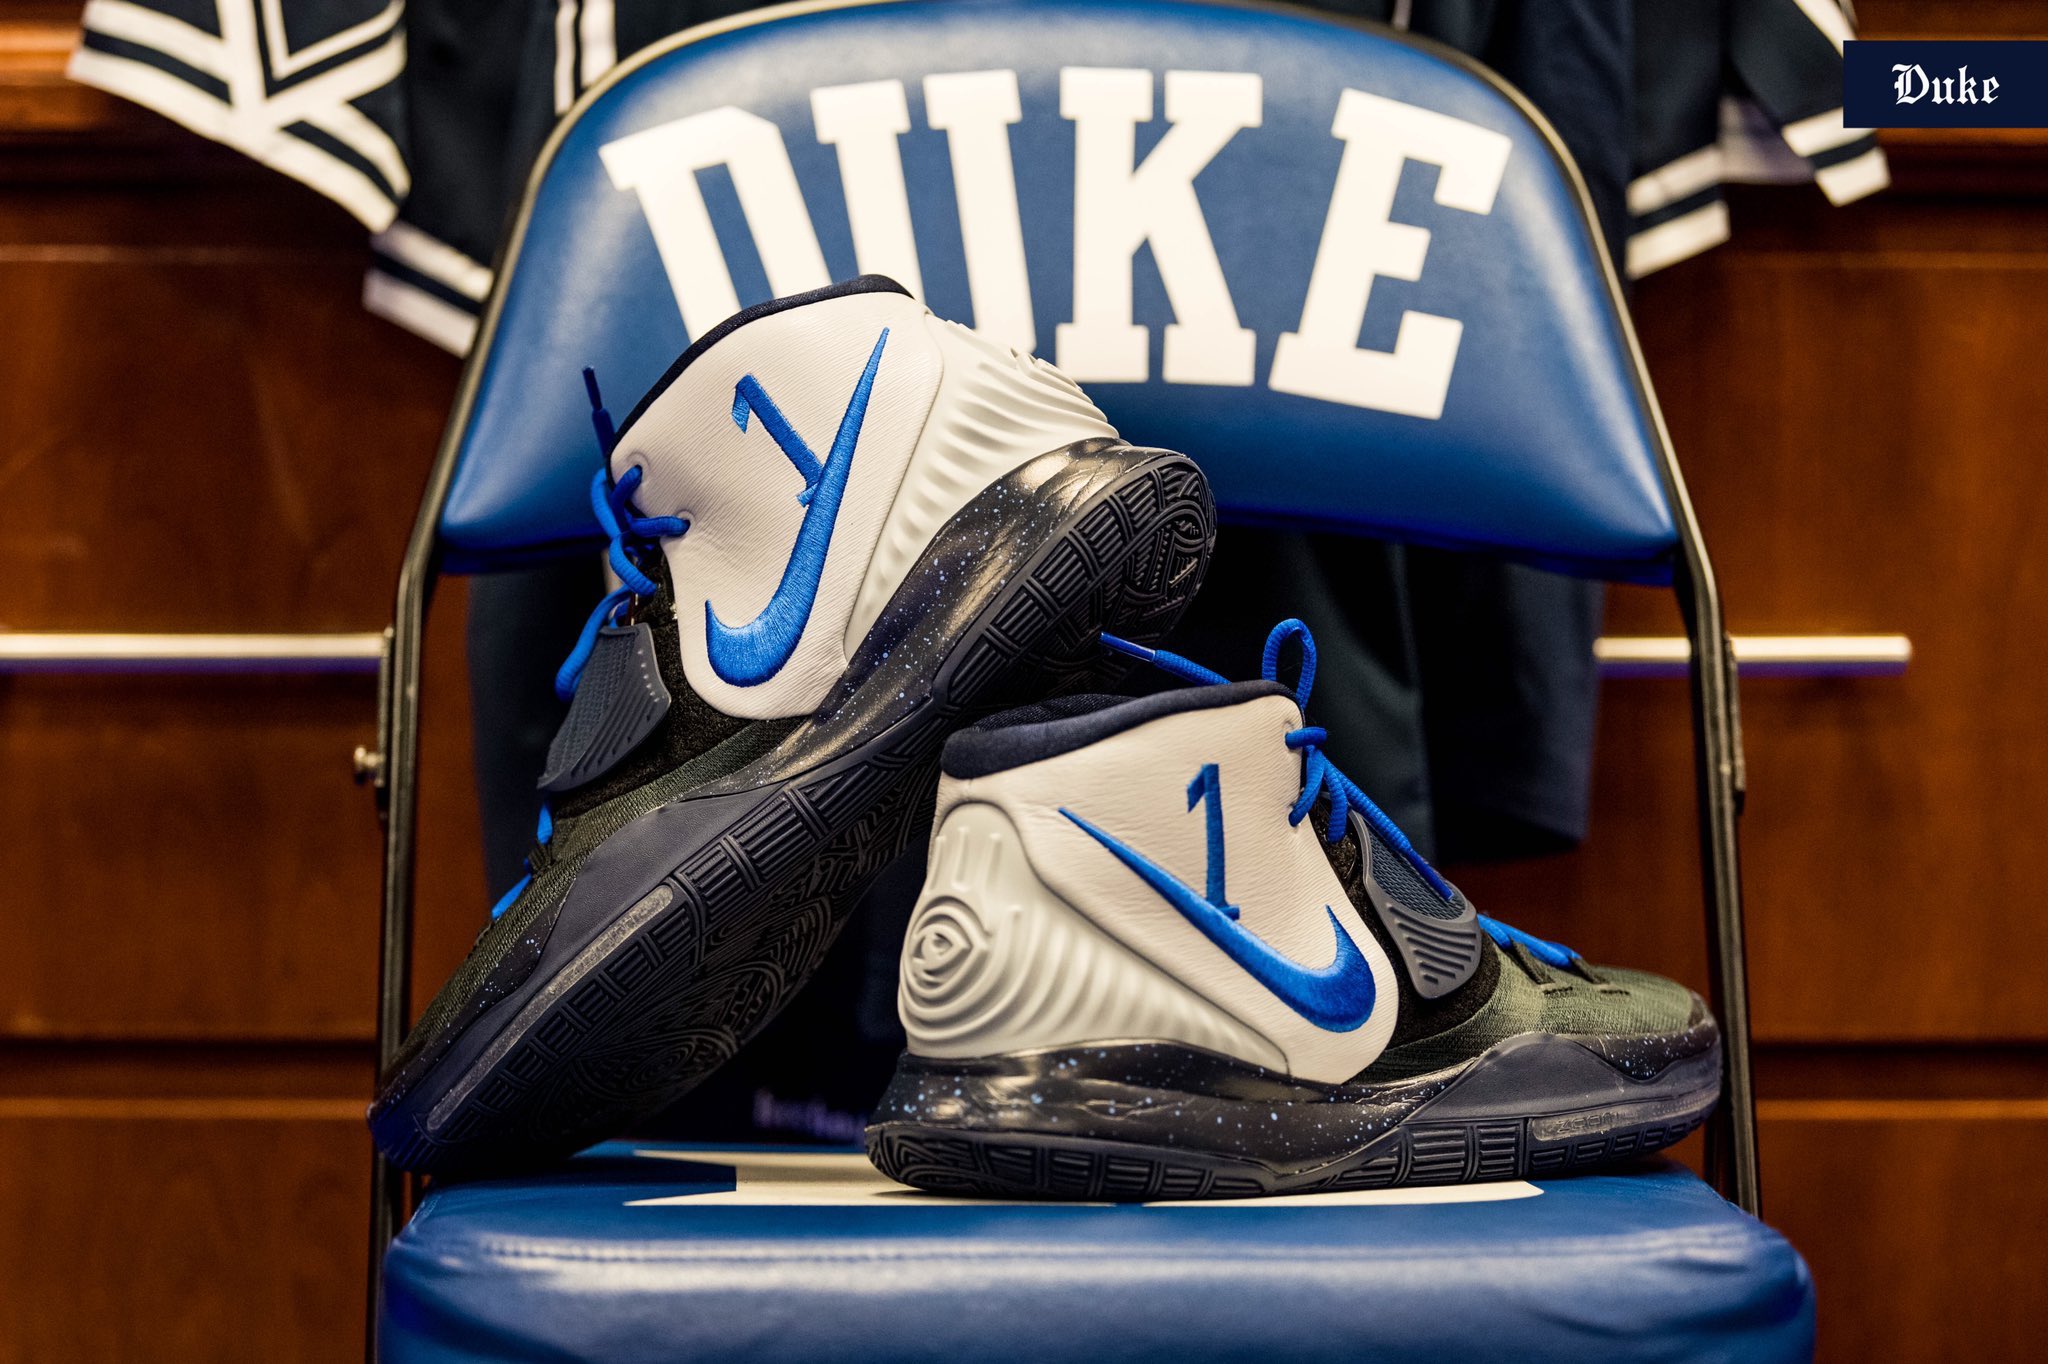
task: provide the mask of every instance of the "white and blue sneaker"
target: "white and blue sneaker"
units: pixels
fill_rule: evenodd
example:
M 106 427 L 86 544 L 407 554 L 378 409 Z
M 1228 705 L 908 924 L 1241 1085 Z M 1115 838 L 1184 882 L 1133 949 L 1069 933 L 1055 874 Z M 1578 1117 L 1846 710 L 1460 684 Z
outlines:
M 369 1114 L 377 1144 L 399 1166 L 438 1174 L 506 1169 L 568 1153 L 672 1102 L 736 1052 L 810 978 L 869 879 L 924 833 L 940 746 L 949 732 L 993 710 L 1101 682 L 1103 630 L 1158 640 L 1199 586 L 1213 536 L 1213 511 L 1204 478 L 1185 456 L 1126 445 L 1077 386 L 1051 367 L 935 317 L 890 280 L 868 277 L 744 311 L 692 344 L 614 432 L 590 385 L 601 452 L 592 498 L 621 586 L 599 605 L 557 682 L 570 707 L 541 784 L 548 802 L 526 877 L 499 904 L 476 946 L 409 1035 Z
M 1112 641 L 1198 685 L 1137 699 L 1080 695 L 992 717 L 951 737 L 944 750 L 929 868 L 902 952 L 899 1004 L 909 1046 L 866 1134 L 870 1158 L 889 1176 L 933 1191 L 999 1196 L 1142 1200 L 1241 1196 L 1510 1178 L 1560 1172 L 1668 1146 L 1705 1120 L 1720 1090 L 1719 1030 L 1698 996 L 1661 977 L 1589 965 L 1574 952 L 1482 916 L 1320 750 L 1326 734 L 1303 720 L 1316 657 L 1306 626 L 1289 620 L 1267 640 L 1262 681 L 1232 683 L 1175 655 Z M 1293 693 L 1274 680 L 1283 646 L 1300 640 L 1301 680 Z

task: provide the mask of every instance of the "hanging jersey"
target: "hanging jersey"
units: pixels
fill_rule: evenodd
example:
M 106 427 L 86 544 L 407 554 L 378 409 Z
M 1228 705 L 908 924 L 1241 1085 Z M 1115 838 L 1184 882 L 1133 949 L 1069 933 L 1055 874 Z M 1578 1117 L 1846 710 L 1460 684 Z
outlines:
M 374 233 L 364 302 L 374 311 L 459 354 L 472 343 L 506 216 L 555 120 L 621 59 L 677 32 L 754 8 L 750 0 L 89 0 L 71 76 L 141 103 L 304 182 L 346 207 Z M 1410 28 L 1471 53 L 1524 81 L 1543 67 L 1601 77 L 1616 66 L 1607 47 L 1632 25 L 1633 90 L 1611 90 L 1594 78 L 1575 99 L 1563 79 L 1539 103 L 1560 124 L 1582 103 L 1587 117 L 1616 127 L 1617 155 L 1628 163 L 1626 273 L 1637 278 L 1717 244 L 1729 235 L 1723 183 L 1813 178 L 1834 203 L 1848 203 L 1887 184 L 1885 161 L 1870 132 L 1842 125 L 1839 52 L 1852 27 L 1838 0 L 1553 0 L 1539 7 L 1496 0 L 1325 0 L 1319 9 Z M 1585 165 L 1596 202 L 1609 193 L 1596 159 Z
M 1854 31 L 1838 0 L 1643 0 L 1637 10 L 1635 165 L 1627 196 L 1631 226 L 1625 261 L 1627 276 L 1636 279 L 1725 241 L 1731 229 L 1721 187 L 1728 182 L 1774 183 L 1812 178 L 1835 205 L 1851 203 L 1888 185 L 1888 168 L 1871 130 L 1846 127 L 1842 109 L 1841 50 Z

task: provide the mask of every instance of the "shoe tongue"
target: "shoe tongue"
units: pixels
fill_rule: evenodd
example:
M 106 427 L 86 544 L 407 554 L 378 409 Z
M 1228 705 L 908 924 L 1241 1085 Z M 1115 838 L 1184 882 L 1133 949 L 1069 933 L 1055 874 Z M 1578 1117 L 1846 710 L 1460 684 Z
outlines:
M 1318 841 L 1333 872 L 1344 886 L 1354 906 L 1362 916 L 1370 913 L 1362 876 L 1371 837 L 1369 830 L 1354 828 L 1352 835 L 1334 844 L 1321 837 Z M 1319 831 L 1327 829 L 1331 804 L 1326 797 L 1317 799 L 1307 819 L 1311 826 Z
M 650 624 L 643 622 L 600 628 L 563 722 L 552 742 L 539 787 L 544 794 L 563 794 L 601 778 L 658 726 L 671 706 L 671 695 L 664 681 Z

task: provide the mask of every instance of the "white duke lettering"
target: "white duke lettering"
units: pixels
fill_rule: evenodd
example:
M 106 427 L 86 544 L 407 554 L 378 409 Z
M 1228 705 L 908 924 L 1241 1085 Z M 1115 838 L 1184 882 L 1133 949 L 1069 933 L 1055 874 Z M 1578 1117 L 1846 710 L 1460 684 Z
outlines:
M 1996 101 L 1999 82 L 1995 76 L 1971 77 L 1967 66 L 1961 67 L 1956 76 L 1930 77 L 1923 67 L 1916 64 L 1893 64 L 1895 103 L 1908 106 L 1926 100 L 1936 104 L 1989 104 Z
M 1059 116 L 1074 125 L 1071 317 L 1055 325 L 1055 361 L 1081 382 L 1144 382 L 1150 378 L 1151 329 L 1134 320 L 1133 259 L 1148 245 L 1174 319 L 1164 327 L 1160 376 L 1166 383 L 1242 387 L 1256 384 L 1257 333 L 1241 324 L 1195 182 L 1225 147 L 1262 127 L 1263 82 L 1255 72 L 1166 71 L 1161 82 L 1167 130 L 1140 159 L 1136 131 L 1155 117 L 1155 73 L 1144 69 L 1072 67 L 1061 71 Z M 1431 420 L 1440 418 L 1463 335 L 1461 320 L 1403 310 L 1391 351 L 1359 345 L 1375 279 L 1420 280 L 1432 233 L 1391 216 L 1403 166 L 1411 161 L 1437 166 L 1435 203 L 1458 212 L 1489 215 L 1505 174 L 1512 142 L 1500 132 L 1384 97 L 1346 89 L 1334 109 L 1330 134 L 1342 144 L 1298 323 L 1277 337 L 1266 385 L 1274 391 Z M 613 185 L 638 197 L 689 335 L 698 337 L 741 306 L 697 173 L 725 168 L 771 288 L 780 295 L 822 286 L 831 278 L 780 127 L 730 105 L 657 126 L 607 144 L 600 153 Z M 1023 115 L 1015 71 L 932 74 L 921 83 L 926 124 L 946 136 L 973 324 L 984 335 L 1022 350 L 1035 348 L 1036 330 L 1010 137 Z M 814 136 L 836 152 L 857 267 L 894 277 L 921 298 L 923 281 L 899 139 L 913 128 L 904 82 L 882 80 L 818 89 L 810 97 Z

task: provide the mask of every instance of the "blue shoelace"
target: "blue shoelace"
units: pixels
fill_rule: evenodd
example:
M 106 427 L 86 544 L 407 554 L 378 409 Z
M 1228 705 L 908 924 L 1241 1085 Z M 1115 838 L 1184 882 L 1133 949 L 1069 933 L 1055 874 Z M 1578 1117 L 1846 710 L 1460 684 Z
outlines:
M 1348 815 L 1355 810 L 1380 838 L 1393 848 L 1445 903 L 1455 903 L 1458 894 L 1416 850 L 1404 832 L 1353 780 L 1336 768 L 1321 748 L 1329 736 L 1321 726 L 1303 725 L 1284 736 L 1288 748 L 1304 756 L 1303 787 L 1288 816 L 1290 825 L 1297 825 L 1310 814 L 1318 798 L 1327 798 L 1331 809 L 1324 837 L 1332 845 L 1341 842 L 1348 828 Z M 1309 628 L 1299 619 L 1286 619 L 1272 629 L 1263 649 L 1261 672 L 1265 681 L 1276 682 L 1282 649 L 1293 639 L 1301 643 L 1301 665 L 1294 695 L 1297 705 L 1305 716 L 1317 666 L 1316 648 Z M 1151 664 L 1176 677 L 1198 685 L 1224 685 L 1230 680 L 1208 668 L 1171 651 L 1150 649 L 1105 633 L 1101 640 L 1107 648 Z M 1477 921 L 1502 949 L 1519 944 L 1539 960 L 1559 968 L 1571 967 L 1579 958 L 1575 951 L 1480 914 Z
M 619 623 L 634 597 L 652 597 L 659 586 L 640 566 L 637 555 L 657 550 L 660 538 L 681 536 L 690 528 L 687 520 L 675 516 L 642 517 L 631 502 L 642 481 L 642 470 L 636 464 L 614 483 L 609 474 L 609 458 L 617 438 L 608 412 L 603 405 L 594 371 L 586 368 L 583 372 L 602 461 L 590 484 L 590 500 L 595 517 L 608 539 L 608 561 L 622 585 L 603 598 L 587 619 L 576 643 L 558 671 L 555 681 L 556 694 L 564 703 L 571 699 L 603 626 Z
M 617 436 L 592 369 L 582 371 L 600 455 L 600 465 L 590 484 L 590 500 L 596 520 L 608 538 L 608 562 L 622 585 L 606 595 L 590 613 L 572 650 L 560 666 L 553 685 L 560 701 L 571 701 L 601 631 L 605 626 L 623 623 L 635 599 L 654 596 L 660 585 L 641 567 L 638 555 L 658 551 L 660 538 L 681 536 L 689 529 L 689 521 L 675 516 L 643 517 L 631 503 L 644 475 L 636 465 L 615 482 L 610 478 L 609 461 Z M 491 909 L 492 920 L 501 917 L 533 881 L 530 859 L 525 873 Z M 554 827 L 550 808 L 543 803 L 536 832 L 536 843 L 543 846 L 550 841 Z

